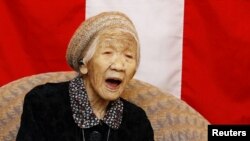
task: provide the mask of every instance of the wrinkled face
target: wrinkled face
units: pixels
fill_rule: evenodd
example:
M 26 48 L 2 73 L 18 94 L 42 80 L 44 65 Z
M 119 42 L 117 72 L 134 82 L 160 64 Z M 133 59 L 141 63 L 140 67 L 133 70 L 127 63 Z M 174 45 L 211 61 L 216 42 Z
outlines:
M 87 64 L 87 74 L 85 79 L 86 83 L 89 83 L 89 89 L 94 93 L 100 97 L 105 100 L 110 101 L 117 99 L 123 92 L 126 86 L 135 74 L 137 62 L 137 45 L 135 40 L 131 34 L 118 30 L 113 30 L 100 33 L 98 42 L 96 48 L 96 50 L 91 60 Z

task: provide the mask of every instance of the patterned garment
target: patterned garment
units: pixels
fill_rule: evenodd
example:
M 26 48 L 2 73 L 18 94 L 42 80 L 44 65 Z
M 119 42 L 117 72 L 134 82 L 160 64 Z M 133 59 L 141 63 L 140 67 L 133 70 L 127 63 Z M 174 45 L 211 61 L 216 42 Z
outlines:
M 81 77 L 77 77 L 70 81 L 69 88 L 69 92 L 71 107 L 73 113 L 73 117 L 76 124 L 81 128 L 89 128 L 97 125 L 103 122 L 113 129 L 118 129 L 122 121 L 123 109 L 123 103 L 120 99 L 120 98 L 114 101 L 111 101 L 107 107 L 107 111 L 102 120 L 98 119 L 91 108 L 87 93 L 83 81 Z

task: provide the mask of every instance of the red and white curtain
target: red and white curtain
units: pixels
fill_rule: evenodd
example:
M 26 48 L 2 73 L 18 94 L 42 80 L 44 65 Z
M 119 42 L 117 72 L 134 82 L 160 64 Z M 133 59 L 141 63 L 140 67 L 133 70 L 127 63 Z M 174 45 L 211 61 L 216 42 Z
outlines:
M 185 101 L 199 112 L 212 123 L 229 124 L 250 124 L 250 118 L 250 9 L 250 1 L 244 0 L 149 0 L 119 0 L 85 0 L 25 0 L 19 1 L 1 0 L 0 6 L 0 86 L 17 79 L 26 76 L 40 73 L 56 71 L 70 70 L 65 61 L 65 52 L 70 38 L 77 27 L 84 19 L 104 11 L 121 11 L 128 15 L 134 23 L 138 31 L 141 44 L 141 63 L 135 78 L 145 81 L 159 87 L 164 91 L 169 92 Z

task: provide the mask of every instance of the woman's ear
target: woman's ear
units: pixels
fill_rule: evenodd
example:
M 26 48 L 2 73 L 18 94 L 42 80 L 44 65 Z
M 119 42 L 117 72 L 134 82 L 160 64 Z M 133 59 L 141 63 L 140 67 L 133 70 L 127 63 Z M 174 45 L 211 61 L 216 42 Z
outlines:
M 80 69 L 79 69 L 81 73 L 85 75 L 86 74 L 88 73 L 87 65 L 86 64 L 82 64 L 80 67 Z

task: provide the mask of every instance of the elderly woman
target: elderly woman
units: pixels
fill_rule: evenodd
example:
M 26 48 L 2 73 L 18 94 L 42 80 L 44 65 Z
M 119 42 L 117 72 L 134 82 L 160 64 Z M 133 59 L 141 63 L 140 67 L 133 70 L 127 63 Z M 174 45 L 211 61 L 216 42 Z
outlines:
M 23 110 L 20 128 L 17 137 L 17 141 L 152 141 L 154 140 L 152 127 L 144 111 L 139 107 L 121 98 L 120 97 L 128 83 L 133 77 L 139 64 L 140 50 L 138 37 L 134 26 L 131 20 L 125 14 L 118 12 L 105 12 L 88 19 L 80 25 L 74 34 L 69 44 L 66 56 L 68 64 L 79 73 L 78 77 L 68 82 L 56 83 L 48 83 L 37 87 L 31 90 L 25 97 Z

